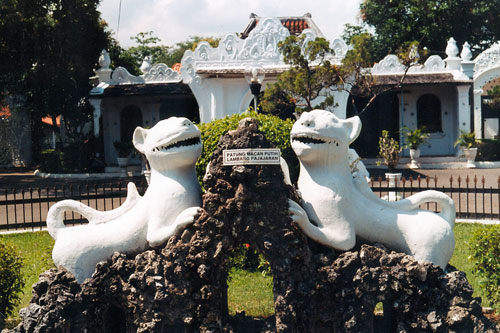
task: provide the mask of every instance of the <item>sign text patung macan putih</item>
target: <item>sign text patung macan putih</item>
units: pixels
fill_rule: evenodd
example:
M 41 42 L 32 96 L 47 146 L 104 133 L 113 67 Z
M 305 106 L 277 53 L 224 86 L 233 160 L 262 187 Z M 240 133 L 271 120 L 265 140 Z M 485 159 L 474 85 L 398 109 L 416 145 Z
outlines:
M 273 164 L 280 165 L 280 149 L 231 149 L 229 150 L 223 150 L 223 166 L 238 165 L 250 165 L 269 164 Z

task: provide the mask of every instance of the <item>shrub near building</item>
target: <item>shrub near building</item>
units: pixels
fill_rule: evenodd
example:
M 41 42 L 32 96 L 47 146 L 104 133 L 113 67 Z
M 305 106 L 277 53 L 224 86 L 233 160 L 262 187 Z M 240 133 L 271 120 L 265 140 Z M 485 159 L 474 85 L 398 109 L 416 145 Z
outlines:
M 500 225 L 495 225 L 490 228 L 480 229 L 474 232 L 470 243 L 471 255 L 469 259 L 473 261 L 474 267 L 474 273 L 479 273 L 484 279 L 481 283 L 487 295 L 490 302 L 494 304 L 495 308 L 500 309 Z
M 4 321 L 12 312 L 15 306 L 20 301 L 20 295 L 24 286 L 24 280 L 21 271 L 23 264 L 23 260 L 17 253 L 14 247 L 8 245 L 0 242 L 0 329 L 2 329 L 4 325 Z
M 202 135 L 203 149 L 202 153 L 197 163 L 197 173 L 200 183 L 202 183 L 202 179 L 205 173 L 206 168 L 211 156 L 217 145 L 221 136 L 231 130 L 235 130 L 238 126 L 238 122 L 242 119 L 249 117 L 256 118 L 259 122 L 259 128 L 264 134 L 268 141 L 272 143 L 281 150 L 282 157 L 286 160 L 290 171 L 290 176 L 293 183 L 298 177 L 298 169 L 299 171 L 298 161 L 290 145 L 290 130 L 293 125 L 293 121 L 289 119 L 285 120 L 281 119 L 276 116 L 265 114 L 259 114 L 253 111 L 249 111 L 242 114 L 238 114 L 230 116 L 207 123 L 203 123 L 198 125 Z

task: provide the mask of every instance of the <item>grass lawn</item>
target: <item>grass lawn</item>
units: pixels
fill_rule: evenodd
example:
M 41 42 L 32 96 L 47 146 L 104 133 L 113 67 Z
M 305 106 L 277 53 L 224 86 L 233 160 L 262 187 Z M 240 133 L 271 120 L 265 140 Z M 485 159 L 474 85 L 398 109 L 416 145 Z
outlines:
M 457 223 L 454 229 L 456 242 L 454 254 L 449 263 L 460 270 L 465 272 L 468 280 L 474 289 L 473 297 L 481 297 L 483 307 L 487 307 L 491 305 L 486 297 L 486 295 L 480 285 L 481 278 L 479 276 L 472 274 L 473 263 L 468 260 L 470 253 L 468 245 L 474 231 L 484 228 L 488 228 L 491 226 L 478 224 Z
M 264 276 L 259 272 L 251 272 L 237 268 L 232 268 L 229 275 L 228 288 L 228 306 L 230 315 L 234 315 L 239 312 L 244 311 L 247 316 L 258 317 L 266 317 L 274 314 L 274 305 L 272 287 L 273 280 L 270 275 Z
M 14 311 L 12 320 L 13 319 L 17 320 L 19 309 L 27 306 L 31 298 L 31 293 L 32 285 L 38 281 L 39 274 L 54 266 L 51 257 L 51 253 L 54 242 L 50 235 L 46 232 L 31 232 L 12 234 L 0 235 L 0 241 L 15 247 L 24 260 L 24 264 L 22 272 L 25 279 L 25 286 L 21 298 L 20 303 Z
M 234 315 L 238 312 L 245 311 L 246 315 L 256 317 L 268 316 L 274 313 L 273 305 L 272 278 L 268 276 L 264 276 L 259 272 L 250 272 L 235 268 L 230 271 L 230 279 L 228 283 L 228 302 L 230 314 Z M 26 283 L 21 301 L 14 313 L 12 320 L 17 322 L 19 309 L 28 305 L 31 297 L 31 287 L 38 279 L 39 274 L 51 267 L 53 264 L 50 256 L 53 243 L 52 239 L 47 232 L 36 232 L 30 233 L 0 235 L 0 241 L 7 243 L 16 247 L 25 260 L 23 271 Z M 468 246 L 469 241 L 474 231 L 481 228 L 488 228 L 489 226 L 474 224 L 460 224 L 455 225 L 456 246 L 454 255 L 451 260 L 450 264 L 465 272 L 469 281 L 475 289 L 475 295 L 483 298 L 483 306 L 491 306 L 486 298 L 484 293 L 480 286 L 480 278 L 472 274 L 472 264 L 468 260 L 469 253 Z

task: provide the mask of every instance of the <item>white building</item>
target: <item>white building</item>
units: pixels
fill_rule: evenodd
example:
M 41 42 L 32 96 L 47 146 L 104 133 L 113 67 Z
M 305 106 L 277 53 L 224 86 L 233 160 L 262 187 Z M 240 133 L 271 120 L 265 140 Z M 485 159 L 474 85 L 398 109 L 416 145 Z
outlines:
M 91 102 L 94 107 L 94 132 L 104 137 L 105 160 L 108 165 L 114 165 L 117 159 L 111 142 L 130 137 L 132 129 L 137 125 L 152 126 L 161 119 L 174 115 L 184 115 L 196 121 L 207 122 L 233 114 L 244 112 L 252 102 L 253 97 L 249 88 L 251 78 L 260 80 L 264 90 L 267 84 L 276 80 L 277 75 L 288 68 L 278 50 L 278 43 L 291 34 L 304 34 L 307 41 L 323 35 L 309 14 L 297 17 L 262 18 L 252 14 L 247 28 L 239 35 L 232 33 L 226 35 L 215 49 L 205 42 L 200 43 L 194 52 L 187 51 L 182 60 L 179 72 L 161 64 L 151 65 L 147 58 L 141 67 L 143 75 L 136 77 L 123 68 L 109 69 L 109 58 L 104 52 L 100 62 L 101 67 L 96 73 L 100 83 L 91 91 Z M 430 146 L 421 147 L 423 156 L 454 156 L 456 152 L 454 144 L 460 130 L 475 131 L 478 137 L 498 134 L 498 114 L 485 119 L 482 113 L 484 97 L 491 86 L 500 83 L 500 44 L 496 44 L 472 61 L 468 45 L 464 45 L 460 53 L 455 41 L 451 38 L 446 49 L 447 58 L 443 60 L 438 56 L 431 56 L 423 65 L 413 66 L 405 77 L 402 89 L 380 96 L 370 111 L 361 115 L 364 127 L 361 137 L 357 140 L 355 147 L 362 157 L 374 157 L 381 129 L 389 129 L 396 132 L 404 126 L 411 128 L 424 125 L 431 131 Z M 388 56 L 371 68 L 377 84 L 388 85 L 396 83 L 404 73 L 404 68 L 395 56 Z M 348 91 L 335 92 L 336 105 L 331 111 L 344 118 L 354 114 Z M 348 49 L 343 41 L 336 39 L 331 42 L 333 63 L 340 65 Z

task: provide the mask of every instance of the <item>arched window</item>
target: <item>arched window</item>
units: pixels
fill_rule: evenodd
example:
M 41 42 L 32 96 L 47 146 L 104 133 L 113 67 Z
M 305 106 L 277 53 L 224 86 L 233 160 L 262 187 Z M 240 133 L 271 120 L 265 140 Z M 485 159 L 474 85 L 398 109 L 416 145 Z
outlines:
M 425 126 L 427 132 L 431 133 L 442 132 L 442 127 L 441 104 L 439 99 L 436 95 L 430 94 L 425 94 L 420 97 L 417 102 L 417 124 L 418 128 Z
M 120 113 L 120 137 L 121 141 L 126 142 L 131 142 L 134 130 L 138 126 L 142 126 L 143 124 L 142 112 L 137 106 L 133 105 L 127 105 Z

